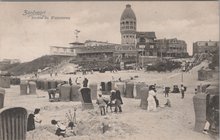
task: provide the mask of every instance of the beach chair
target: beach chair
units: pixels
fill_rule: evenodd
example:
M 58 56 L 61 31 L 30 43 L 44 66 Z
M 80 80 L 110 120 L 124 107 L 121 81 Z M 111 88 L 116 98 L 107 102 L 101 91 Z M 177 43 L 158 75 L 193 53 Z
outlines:
M 4 108 L 0 109 L 0 140 L 26 140 L 27 118 L 27 111 L 25 108 L 19 107 L 14 107 L 12 108 Z
M 86 87 L 84 87 L 80 89 L 81 96 L 82 108 L 83 110 L 90 109 L 94 109 L 94 108 L 91 98 L 91 89 Z

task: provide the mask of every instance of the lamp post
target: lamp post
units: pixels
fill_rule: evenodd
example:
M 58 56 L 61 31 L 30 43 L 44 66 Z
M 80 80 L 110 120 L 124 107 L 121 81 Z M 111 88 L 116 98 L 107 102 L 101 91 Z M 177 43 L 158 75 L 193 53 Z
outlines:
M 139 45 L 139 47 L 142 51 L 142 69 L 144 65 L 143 57 L 144 55 L 144 51 L 145 45 Z
M 181 75 L 181 81 L 183 84 L 183 74 L 185 70 L 185 65 L 186 65 L 184 60 L 182 64 Z

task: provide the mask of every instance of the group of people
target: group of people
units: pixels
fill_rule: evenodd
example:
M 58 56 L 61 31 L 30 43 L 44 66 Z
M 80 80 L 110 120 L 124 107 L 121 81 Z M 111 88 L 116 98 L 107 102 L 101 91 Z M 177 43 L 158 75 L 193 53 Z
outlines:
M 76 124 L 74 122 L 70 122 L 69 121 L 68 126 L 66 126 L 62 123 L 59 121 L 53 119 L 52 121 L 51 119 L 51 124 L 55 126 L 55 133 L 57 136 L 61 136 L 65 137 L 66 135 L 66 131 L 69 130 L 75 135 L 76 135 L 76 131 L 72 128 L 76 127 Z M 40 116 L 40 109 L 38 108 L 37 107 L 34 111 L 34 113 L 30 113 L 28 116 L 27 127 L 27 131 L 31 131 L 36 129 L 36 128 L 40 127 L 40 126 L 42 122 L 42 120 Z
M 150 111 L 156 111 L 157 109 L 158 106 L 159 108 L 159 101 L 157 97 L 157 95 L 156 84 L 152 85 L 150 85 L 149 88 L 149 92 L 147 100 L 148 104 L 147 110 Z M 167 98 L 167 100 L 165 104 L 163 105 L 166 107 L 171 107 L 171 103 L 169 97 L 168 99 L 169 95 L 170 89 L 169 87 L 164 87 L 163 93 L 165 94 L 165 98 Z M 184 98 L 184 93 L 186 90 L 186 89 L 182 84 L 181 87 L 182 98 Z
M 99 94 L 99 96 L 96 103 L 99 105 L 101 115 L 106 115 L 107 110 L 108 112 L 108 107 L 110 107 L 112 113 L 112 107 L 114 107 L 114 111 L 115 113 L 120 112 L 122 112 L 122 108 L 121 106 L 123 103 L 121 96 L 121 94 L 119 90 L 118 90 L 116 86 L 115 90 L 111 90 L 110 100 L 103 97 L 102 94 Z
M 180 88 L 181 96 L 182 100 L 183 99 L 185 95 L 186 89 L 186 85 L 185 87 L 182 83 Z M 164 87 L 164 91 L 163 91 L 165 95 L 165 97 L 169 97 L 170 87 Z M 177 88 L 178 88 L 178 87 L 177 86 Z
M 83 82 L 82 83 L 83 87 L 88 87 L 88 82 L 89 82 L 87 78 L 84 78 Z M 80 78 L 82 77 L 77 77 L 75 81 L 76 86 L 77 85 L 80 85 L 79 80 L 78 82 L 79 78 Z M 69 79 L 69 84 L 70 86 L 73 85 L 71 77 Z

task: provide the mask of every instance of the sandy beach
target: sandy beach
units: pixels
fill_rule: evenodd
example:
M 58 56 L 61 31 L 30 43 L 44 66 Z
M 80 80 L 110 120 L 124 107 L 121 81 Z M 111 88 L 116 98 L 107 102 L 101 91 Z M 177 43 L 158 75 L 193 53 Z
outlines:
M 34 130 L 27 133 L 27 140 L 41 140 L 46 139 L 51 140 L 62 139 L 97 140 L 102 139 L 133 140 L 137 139 L 142 140 L 148 139 L 159 140 L 168 140 L 172 139 L 185 140 L 183 139 L 193 140 L 197 139 L 202 140 L 209 140 L 214 138 L 208 135 L 194 131 L 195 117 L 193 102 L 194 90 L 198 84 L 216 81 L 218 78 L 216 74 L 213 79 L 208 81 L 200 82 L 197 79 L 197 70 L 208 64 L 204 62 L 193 69 L 189 72 L 183 74 L 183 84 L 187 86 L 187 90 L 185 94 L 185 98 L 181 100 L 181 94 L 170 93 L 169 98 L 171 102 L 171 107 L 163 107 L 167 100 L 164 96 L 162 89 L 164 85 L 172 87 L 172 85 L 176 84 L 180 86 L 182 73 L 178 71 L 167 73 L 148 72 L 140 71 L 120 71 L 116 73 L 112 73 L 108 72 L 104 73 L 96 73 L 85 75 L 78 74 L 76 75 L 68 75 L 60 74 L 56 77 L 50 77 L 49 74 L 40 75 L 40 78 L 68 80 L 69 76 L 73 79 L 75 77 L 88 78 L 90 83 L 95 83 L 100 84 L 101 81 L 107 82 L 112 80 L 120 78 L 123 80 L 128 80 L 132 77 L 137 77 L 130 81 L 135 83 L 140 82 L 144 82 L 148 84 L 157 84 L 157 96 L 160 103 L 160 107 L 158 107 L 156 112 L 149 112 L 140 108 L 140 99 L 127 98 L 123 97 L 123 101 L 124 103 L 122 107 L 123 111 L 122 113 L 114 113 L 108 112 L 106 116 L 101 116 L 95 100 L 93 100 L 94 110 L 82 110 L 81 102 L 48 102 L 48 95 L 46 91 L 38 90 L 36 95 L 20 95 L 20 86 L 12 86 L 8 89 L 6 89 L 5 100 L 5 107 L 21 106 L 27 109 L 28 113 L 32 113 L 35 108 L 41 108 L 41 113 L 42 121 L 41 125 Z M 63 138 L 55 135 L 55 128 L 49 123 L 53 118 L 67 124 L 66 112 L 67 113 L 74 110 L 74 107 L 77 107 L 77 127 L 75 128 L 77 132 L 76 136 L 70 134 L 69 137 Z M 102 131 L 102 123 L 109 124 L 109 130 L 103 134 Z M 26 75 L 20 78 L 28 78 Z

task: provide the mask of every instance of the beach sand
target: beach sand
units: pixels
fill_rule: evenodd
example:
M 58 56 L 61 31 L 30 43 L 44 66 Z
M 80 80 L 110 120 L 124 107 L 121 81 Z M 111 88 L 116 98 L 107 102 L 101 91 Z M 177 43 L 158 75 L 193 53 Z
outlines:
M 56 77 L 50 77 L 49 74 L 40 75 L 40 78 L 68 80 L 70 76 L 74 82 L 76 77 L 81 77 L 82 80 L 85 77 L 89 79 L 89 83 L 95 83 L 100 84 L 101 81 L 107 82 L 112 80 L 120 78 L 123 80 L 128 80 L 132 77 L 137 77 L 131 81 L 135 83 L 140 82 L 146 82 L 148 85 L 153 84 L 157 84 L 157 95 L 161 107 L 158 108 L 156 112 L 149 112 L 140 108 L 140 99 L 127 98 L 123 97 L 124 104 L 122 105 L 123 113 L 109 113 L 105 116 L 101 116 L 95 100 L 93 100 L 94 110 L 82 110 L 81 102 L 48 102 L 48 95 L 46 91 L 38 90 L 36 95 L 20 95 L 20 86 L 12 86 L 8 89 L 6 89 L 5 100 L 5 107 L 12 107 L 17 106 L 26 108 L 30 114 L 36 108 L 40 108 L 41 110 L 40 114 L 43 121 L 41 125 L 33 131 L 27 133 L 27 140 L 56 140 L 60 139 L 69 140 L 101 140 L 105 139 L 110 140 L 157 140 L 196 140 L 194 139 L 203 140 L 209 140 L 214 138 L 212 136 L 194 131 L 195 117 L 193 102 L 194 90 L 198 85 L 210 82 L 214 82 L 219 78 L 216 78 L 217 72 L 212 80 L 201 82 L 197 80 L 197 71 L 203 66 L 207 66 L 206 62 L 194 68 L 189 72 L 183 74 L 183 84 L 187 86 L 187 90 L 185 94 L 185 98 L 181 100 L 181 94 L 170 93 L 169 97 L 172 107 L 164 107 L 166 100 L 162 92 L 162 88 L 164 85 L 172 87 L 175 84 L 180 86 L 182 82 L 182 72 L 176 71 L 169 73 L 146 72 L 142 71 L 121 71 L 114 73 L 107 72 L 105 73 L 100 73 L 96 72 L 92 74 L 84 75 L 80 74 L 74 75 L 68 75 L 60 74 Z M 59 120 L 65 124 L 67 124 L 66 114 L 71 110 L 73 113 L 74 107 L 77 107 L 76 115 L 77 123 L 77 128 L 76 126 L 77 135 L 69 134 L 69 137 L 64 138 L 56 136 L 54 133 L 55 127 L 50 124 L 51 119 Z M 108 125 L 108 129 L 103 135 L 102 128 L 103 123 Z M 27 75 L 20 78 L 28 78 Z

